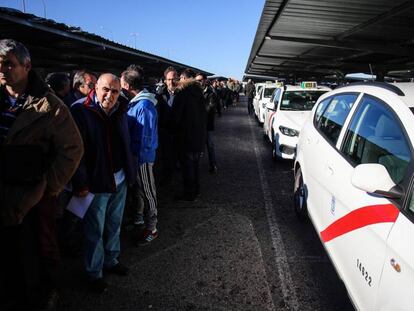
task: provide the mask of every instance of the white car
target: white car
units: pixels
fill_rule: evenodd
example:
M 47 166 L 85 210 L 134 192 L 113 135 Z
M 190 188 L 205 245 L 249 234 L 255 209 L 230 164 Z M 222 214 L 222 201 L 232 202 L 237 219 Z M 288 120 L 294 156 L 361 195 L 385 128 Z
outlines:
M 255 95 L 253 99 L 253 107 L 256 118 L 258 115 L 258 103 L 260 98 L 261 90 L 266 83 L 256 83 L 255 86 Z
M 267 136 L 272 144 L 272 156 L 275 160 L 279 158 L 290 159 L 294 158 L 297 141 L 300 130 L 314 105 L 319 97 L 331 89 L 321 86 L 317 86 L 316 82 L 304 82 L 299 86 L 288 85 L 278 88 L 273 95 L 271 100 L 266 106 L 264 113 L 264 126 L 263 124 L 264 135 Z
M 414 83 L 401 83 L 391 84 L 375 82 L 371 83 L 359 83 L 337 89 L 321 96 L 300 133 L 294 167 L 295 180 L 294 189 L 294 208 L 300 217 L 308 215 L 347 290 L 356 309 L 365 311 L 374 310 L 414 310 L 413 290 L 414 282 L 414 248 L 412 242 L 414 235 L 414 113 Z
M 259 92 L 259 96 L 257 102 L 257 107 L 256 105 L 255 111 L 257 118 L 260 124 L 264 123 L 265 117 L 265 112 L 267 104 L 269 103 L 273 93 L 279 85 L 280 84 L 272 83 L 267 83 L 261 87 Z

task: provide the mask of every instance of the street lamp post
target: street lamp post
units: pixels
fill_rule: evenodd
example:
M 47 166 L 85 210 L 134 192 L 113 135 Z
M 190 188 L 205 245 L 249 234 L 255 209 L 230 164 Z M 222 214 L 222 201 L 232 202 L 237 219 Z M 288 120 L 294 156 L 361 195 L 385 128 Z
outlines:
M 130 35 L 134 37 L 134 49 L 136 49 L 136 44 L 137 36 L 140 34 L 136 32 L 132 32 L 134 33 L 130 33 L 132 34 Z

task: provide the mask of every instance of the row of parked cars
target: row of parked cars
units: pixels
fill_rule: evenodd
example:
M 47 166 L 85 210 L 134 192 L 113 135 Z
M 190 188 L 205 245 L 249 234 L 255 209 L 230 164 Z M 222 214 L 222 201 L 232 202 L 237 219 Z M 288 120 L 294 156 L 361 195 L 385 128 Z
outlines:
M 414 248 L 409 244 L 414 235 L 414 147 L 414 83 L 383 83 L 379 82 L 357 83 L 331 90 L 310 81 L 299 86 L 283 86 L 272 83 L 262 84 L 255 97 L 259 121 L 263 123 L 264 134 L 272 143 L 272 156 L 294 160 L 294 209 L 301 220 L 309 217 L 347 290 L 356 310 L 414 310 L 414 300 L 410 298 L 414 284 Z M 261 100 L 270 93 L 265 89 L 274 89 L 266 103 Z

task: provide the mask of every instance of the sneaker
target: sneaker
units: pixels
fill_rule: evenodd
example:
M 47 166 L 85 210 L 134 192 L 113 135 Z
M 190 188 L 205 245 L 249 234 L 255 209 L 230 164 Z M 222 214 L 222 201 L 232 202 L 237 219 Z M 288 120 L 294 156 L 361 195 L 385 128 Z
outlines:
M 141 237 L 138 241 L 138 245 L 140 246 L 144 246 L 149 244 L 155 239 L 158 237 L 158 231 L 156 230 L 151 231 L 146 229 Z
M 91 291 L 95 293 L 100 294 L 106 291 L 107 291 L 108 285 L 103 279 L 104 278 L 98 278 L 90 281 L 89 287 Z
M 129 268 L 119 262 L 117 264 L 113 266 L 108 268 L 104 268 L 104 270 L 106 273 L 115 274 L 121 276 L 127 276 L 129 272 Z
M 136 220 L 135 220 L 133 224 L 135 225 L 133 226 L 143 226 L 145 225 L 145 221 L 142 219 L 138 219 Z

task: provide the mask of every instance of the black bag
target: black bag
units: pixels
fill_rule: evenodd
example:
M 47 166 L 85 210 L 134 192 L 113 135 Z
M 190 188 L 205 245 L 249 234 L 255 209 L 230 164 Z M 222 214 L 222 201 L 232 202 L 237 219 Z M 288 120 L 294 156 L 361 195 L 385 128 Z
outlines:
M 5 145 L 1 147 L 0 162 L 0 170 L 1 178 L 4 183 L 18 185 L 27 185 L 34 184 L 41 181 L 43 177 L 45 165 L 43 151 L 40 145 Z

